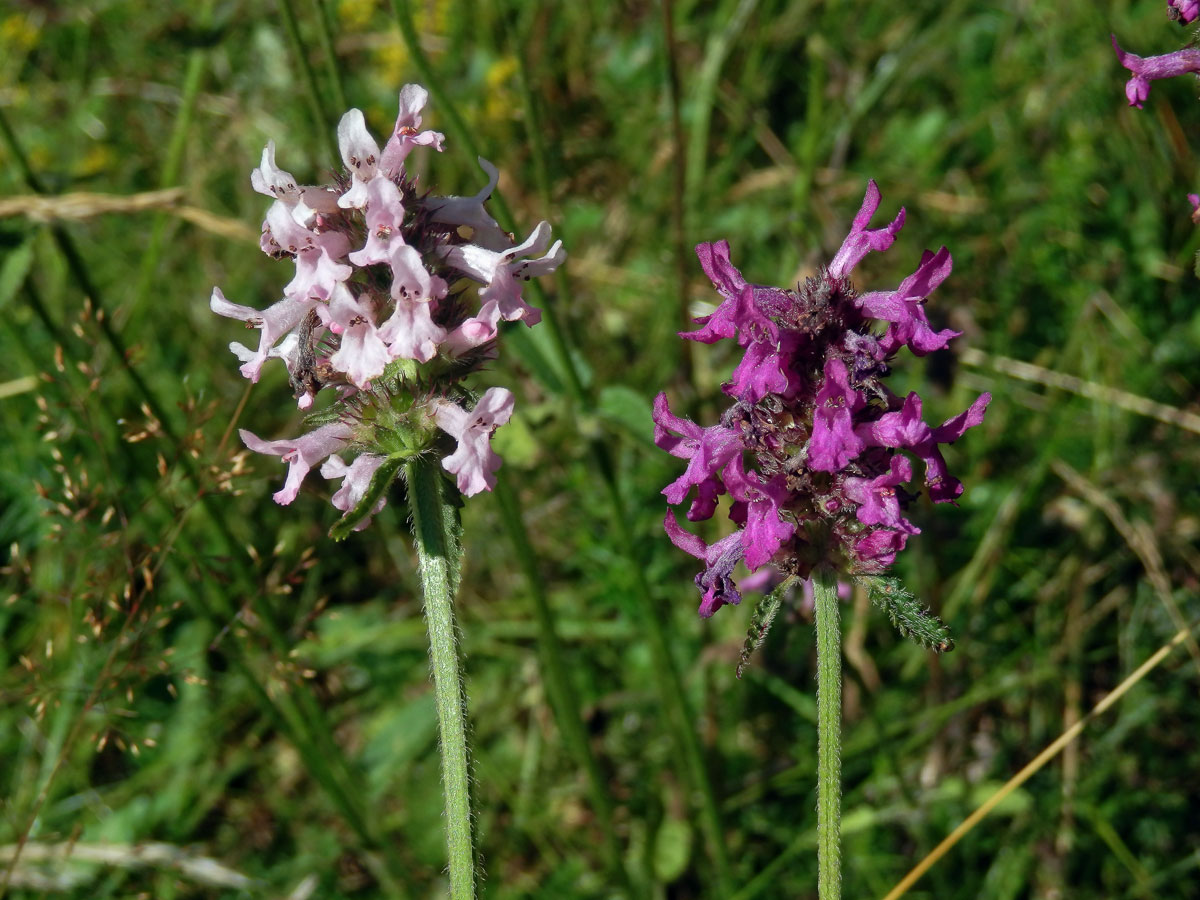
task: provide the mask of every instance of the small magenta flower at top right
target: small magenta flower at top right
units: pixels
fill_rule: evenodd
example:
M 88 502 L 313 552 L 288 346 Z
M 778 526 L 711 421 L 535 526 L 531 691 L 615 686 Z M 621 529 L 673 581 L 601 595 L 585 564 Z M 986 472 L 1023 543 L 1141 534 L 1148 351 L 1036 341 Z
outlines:
M 744 354 L 723 389 L 732 402 L 716 425 L 704 427 L 672 414 L 665 394 L 659 394 L 654 405 L 655 443 L 688 464 L 684 473 L 663 491 L 672 506 L 689 502 L 686 517 L 693 522 L 713 517 L 721 494 L 731 495 L 730 516 L 738 530 L 710 544 L 683 528 L 670 510 L 663 525 L 675 545 L 704 563 L 695 580 L 701 596 L 699 614 L 707 618 L 723 605 L 740 603 L 741 596 L 733 576 L 739 562 L 752 572 L 767 565 L 803 578 L 822 566 L 853 575 L 883 574 L 918 529 L 904 514 L 919 492 L 903 487 L 914 481 L 913 459 L 923 464 L 923 486 L 934 503 L 955 502 L 964 487 L 950 472 L 940 449 L 982 422 L 991 395 L 983 393 L 963 412 L 934 427 L 923 421 L 921 396 L 914 392 L 900 398 L 885 383 L 894 356 L 905 345 L 919 357 L 944 348 L 959 332 L 933 329 L 925 315 L 925 300 L 952 271 L 949 250 L 926 251 L 915 271 L 894 290 L 859 293 L 850 282 L 852 270 L 869 252 L 888 250 L 905 221 L 904 209 L 883 228 L 867 228 L 882 199 L 872 180 L 846 239 L 828 266 L 793 290 L 749 284 L 731 261 L 728 242 L 702 243 L 696 248 L 702 267 L 723 300 L 713 314 L 696 320 L 700 328 L 680 336 L 703 343 L 735 339 Z
M 1130 106 L 1141 108 L 1149 95 L 1151 81 L 1191 73 L 1200 75 L 1200 49 L 1187 47 L 1171 53 L 1149 57 L 1144 57 L 1126 51 L 1121 48 L 1114 33 L 1111 38 L 1113 48 L 1121 65 L 1132 73 L 1126 85 L 1125 93 Z M 1168 18 L 1182 25 L 1190 24 L 1200 16 L 1200 0 L 1168 0 L 1167 7 Z

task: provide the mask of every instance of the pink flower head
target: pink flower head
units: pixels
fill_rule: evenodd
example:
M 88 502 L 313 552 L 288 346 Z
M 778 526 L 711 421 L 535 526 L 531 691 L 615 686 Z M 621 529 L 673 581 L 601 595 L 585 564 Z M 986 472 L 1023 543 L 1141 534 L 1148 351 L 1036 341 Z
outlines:
M 480 159 L 488 184 L 472 197 L 436 196 L 407 171 L 407 158 L 420 147 L 441 151 L 444 135 L 421 127 L 428 92 L 417 84 L 402 87 L 395 126 L 381 149 L 359 109 L 348 110 L 337 125 L 338 151 L 346 170 L 329 186 L 304 186 L 277 164 L 274 142 L 269 142 L 251 176 L 252 187 L 273 200 L 264 220 L 260 248 L 273 259 L 294 262 L 294 272 L 278 300 L 263 311 L 234 303 L 214 288 L 209 308 L 259 331 L 258 347 L 231 342 L 242 375 L 256 383 L 268 359 L 283 360 L 298 407 L 309 412 L 309 432 L 294 440 L 266 441 L 245 430 L 242 438 L 251 449 L 280 457 L 290 465 L 286 484 L 276 495 L 278 503 L 292 502 L 307 471 L 328 457 L 321 474 L 342 481 L 331 502 L 348 515 L 333 530 L 335 538 L 366 526 L 373 512 L 360 507 L 363 496 L 382 497 L 404 462 L 440 445 L 439 429 L 453 434 L 459 445 L 442 463 L 468 495 L 493 487 L 501 460 L 490 448 L 490 435 L 512 415 L 513 395 L 502 389 L 487 390 L 471 413 L 446 398 L 470 395 L 462 382 L 498 355 L 497 330 L 501 321 L 538 322 L 541 313 L 523 300 L 523 282 L 553 271 L 566 260 L 561 241 L 552 241 L 550 225 L 542 221 L 522 243 L 500 228 L 485 207 L 500 178 L 497 168 Z M 359 451 L 356 458 L 332 454 L 348 449 Z
M 463 245 L 449 248 L 444 255 L 447 264 L 485 285 L 479 296 L 484 306 L 494 302 L 500 317 L 507 321 L 524 320 L 525 324 L 531 326 L 538 323 L 541 317 L 540 311 L 523 301 L 520 281 L 552 272 L 564 261 L 566 255 L 559 240 L 546 252 L 550 237 L 550 228 L 547 222 L 541 222 L 522 244 L 501 251 L 488 250 L 477 245 Z
M 425 301 L 399 299 L 391 316 L 379 330 L 379 337 L 389 345 L 389 353 L 393 359 L 411 359 L 427 363 L 437 355 L 439 345 L 447 339 L 446 330 L 432 320 L 432 303 Z
M 1151 81 L 1191 73 L 1200 75 L 1200 49 L 1186 48 L 1175 52 L 1153 57 L 1142 57 L 1124 50 L 1118 45 L 1115 35 L 1111 35 L 1112 45 L 1120 64 L 1132 73 L 1126 85 L 1126 95 L 1130 105 L 1140 109 L 1148 97 Z
M 511 240 L 487 211 L 484 205 L 496 188 L 499 178 L 499 170 L 484 158 L 478 157 L 478 163 L 488 177 L 488 181 L 480 191 L 469 197 L 452 196 L 440 198 L 432 198 L 428 205 L 431 221 L 459 228 L 466 227 L 472 232 L 472 243 L 493 250 L 503 250 L 511 245 Z
M 361 249 L 349 254 L 349 261 L 355 266 L 364 267 L 374 264 L 389 263 L 393 256 L 393 249 L 398 246 L 404 246 L 403 227 L 405 211 L 399 187 L 388 178 L 372 178 L 367 184 L 364 192 L 366 235 L 366 243 Z
M 292 174 L 278 167 L 275 160 L 275 144 L 270 140 L 264 149 L 260 166 L 251 172 L 251 184 L 255 191 L 278 200 L 297 224 L 302 227 L 306 226 L 317 213 L 333 213 L 338 209 L 336 192 L 322 187 L 297 185 L 296 180 Z
M 453 454 L 443 459 L 443 468 L 456 475 L 459 489 L 468 497 L 485 490 L 491 490 L 495 485 L 495 472 L 501 467 L 501 459 L 491 450 L 490 441 L 495 431 L 509 420 L 513 412 L 514 400 L 512 393 L 504 388 L 488 388 L 470 413 L 450 401 L 435 401 L 433 414 L 438 427 L 458 440 L 458 448 Z
M 375 326 L 372 305 L 368 295 L 355 296 L 344 285 L 340 285 L 329 302 L 328 321 L 336 326 L 341 338 L 339 349 L 330 357 L 329 362 L 338 370 L 345 373 L 349 381 L 358 389 L 367 389 L 372 379 L 382 375 L 391 358 L 388 346 Z
M 260 343 L 258 351 L 249 351 L 239 342 L 230 343 L 230 348 L 243 362 L 240 371 L 243 376 L 253 382 L 258 382 L 262 366 L 274 353 L 276 344 L 297 326 L 315 304 L 314 302 L 299 302 L 286 298 L 261 311 L 229 302 L 219 288 L 214 287 L 210 301 L 210 309 L 218 315 L 241 320 L 249 326 L 261 330 Z
M 343 162 L 352 177 L 351 187 L 338 200 L 339 207 L 347 209 L 364 207 L 367 202 L 367 185 L 376 177 L 380 152 L 378 145 L 367 129 L 363 113 L 357 109 L 351 109 L 342 118 L 337 128 L 339 147 Z

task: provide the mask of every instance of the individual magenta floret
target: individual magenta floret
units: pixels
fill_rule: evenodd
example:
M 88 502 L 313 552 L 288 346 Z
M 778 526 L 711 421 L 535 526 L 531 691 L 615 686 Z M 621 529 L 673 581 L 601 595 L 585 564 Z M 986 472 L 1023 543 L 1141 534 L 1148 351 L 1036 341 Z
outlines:
M 1186 48 L 1167 54 L 1150 57 L 1142 57 L 1124 50 L 1119 46 L 1116 37 L 1111 35 L 1112 45 L 1120 64 L 1131 72 L 1125 91 L 1129 105 L 1141 109 L 1149 94 L 1151 81 L 1191 73 L 1200 75 L 1200 49 Z
M 264 221 L 261 247 L 270 257 L 293 260 L 296 268 L 280 299 L 263 311 L 231 302 L 215 287 L 209 304 L 213 311 L 261 331 L 257 348 L 231 343 L 245 377 L 256 383 L 268 359 L 283 359 L 299 408 L 309 411 L 311 431 L 294 440 L 266 441 L 242 429 L 243 443 L 256 452 L 277 456 L 290 466 L 285 485 L 274 497 L 282 505 L 293 501 L 307 472 L 317 466 L 326 479 L 343 479 L 331 502 L 346 514 L 341 531 L 362 528 L 382 506 L 386 486 L 399 470 L 397 462 L 431 450 L 443 453 L 442 463 L 468 496 L 493 487 L 500 460 L 490 447 L 491 436 L 512 414 L 513 396 L 507 389 L 491 388 L 477 399 L 463 381 L 495 356 L 500 321 L 537 324 L 541 313 L 521 296 L 525 280 L 554 271 L 566 255 L 543 221 L 520 243 L 501 229 L 484 207 L 500 176 L 494 165 L 479 159 L 488 184 L 472 197 L 440 197 L 420 189 L 405 168 L 406 159 L 416 147 L 442 151 L 443 134 L 420 128 L 428 92 L 418 85 L 406 85 L 400 92 L 398 119 L 382 150 L 368 130 L 361 110 L 351 109 L 336 130 L 345 173 L 327 186 L 303 186 L 277 164 L 274 142 L 268 143 L 259 166 L 251 173 L 252 188 L 274 199 Z M 332 395 L 330 404 L 315 412 L 317 395 Z
M 922 462 L 924 486 L 933 502 L 953 502 L 963 493 L 962 483 L 950 474 L 940 448 L 981 422 L 991 395 L 983 393 L 966 411 L 934 427 L 922 420 L 922 399 L 914 392 L 901 399 L 884 384 L 893 356 L 904 346 L 919 356 L 945 348 L 958 332 L 932 329 L 924 311 L 925 300 L 952 271 L 949 251 L 925 252 L 917 269 L 894 290 L 858 294 L 848 277 L 868 252 L 888 250 L 904 223 L 904 209 L 884 228 L 867 228 L 880 203 L 880 192 L 872 180 L 850 232 L 828 267 L 791 290 L 749 284 L 731 262 L 727 241 L 698 245 L 700 263 L 722 299 L 714 313 L 696 320 L 701 327 L 680 336 L 705 343 L 734 338 L 744 353 L 724 391 L 733 401 L 716 425 L 705 427 L 674 415 L 664 393 L 654 403 L 655 443 L 688 464 L 684 473 L 663 491 L 672 507 L 691 500 L 686 519 L 697 522 L 712 517 L 722 494 L 731 495 L 729 515 L 738 530 L 711 545 L 684 529 L 669 510 L 664 525 L 674 545 L 705 563 L 695 581 L 701 593 L 700 616 L 741 600 L 733 573 L 739 562 L 752 572 L 768 567 L 806 579 L 821 564 L 851 575 L 883 574 L 917 528 L 903 514 L 916 495 L 914 459 Z

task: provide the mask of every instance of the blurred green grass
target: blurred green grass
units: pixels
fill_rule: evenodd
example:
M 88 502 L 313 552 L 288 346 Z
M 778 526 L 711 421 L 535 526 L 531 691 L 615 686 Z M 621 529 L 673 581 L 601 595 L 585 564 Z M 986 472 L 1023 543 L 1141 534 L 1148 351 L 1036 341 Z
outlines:
M 327 176 L 337 107 L 320 46 L 317 2 L 294 3 L 325 117 L 318 120 L 279 9 L 239 5 L 22 4 L 0 11 L 0 106 L 46 190 L 128 196 L 175 185 L 207 219 L 146 210 L 61 222 L 135 371 L 162 403 L 161 422 L 149 415 L 49 227 L 27 212 L 0 219 L 0 413 L 8 460 L 0 472 L 0 546 L 8 547 L 0 616 L 0 845 L 163 841 L 253 878 L 249 887 L 221 886 L 174 865 L 20 864 L 11 896 L 440 896 L 444 860 L 435 724 L 412 561 L 400 501 L 368 531 L 338 545 L 324 536 L 335 515 L 319 478 L 286 510 L 269 501 L 282 470 L 261 456 L 235 466 L 226 430 L 245 389 L 226 344 L 238 336 L 206 308 L 213 283 L 236 302 L 265 306 L 290 276 L 255 248 L 264 202 L 247 184 L 266 139 L 277 140 L 281 163 L 307 182 Z M 959 509 L 926 509 L 899 573 L 952 624 L 958 647 L 936 659 L 895 637 L 883 616 L 856 602 L 846 611 L 845 894 L 880 897 L 977 804 L 1174 633 L 1161 584 L 1190 622 L 1200 613 L 1196 433 L 1125 410 L 1104 389 L 1085 397 L 996 369 L 1008 357 L 1195 413 L 1200 317 L 1192 258 L 1199 244 L 1184 195 L 1195 188 L 1196 85 L 1188 79 L 1156 83 L 1145 111 L 1127 110 L 1107 32 L 1143 56 L 1175 49 L 1186 39 L 1157 3 L 842 4 L 728 0 L 672 4 L 686 178 L 681 207 L 686 245 L 725 237 L 751 280 L 786 285 L 835 251 L 870 176 L 910 217 L 893 250 L 865 261 L 857 282 L 868 288 L 898 283 L 927 247 L 950 246 L 956 271 L 929 302 L 930 317 L 966 332 L 953 353 L 903 361 L 896 376 L 927 395 L 931 421 L 961 409 L 972 391 L 993 391 L 988 421 L 950 452 L 967 489 Z M 811 622 L 797 609 L 780 622 L 741 683 L 732 674 L 750 609 L 697 621 L 691 562 L 663 538 L 661 490 L 676 464 L 648 444 L 649 399 L 663 387 L 710 423 L 733 359 L 729 347 L 687 349 L 679 339 L 680 295 L 697 312 L 713 293 L 690 255 L 680 286 L 674 248 L 675 161 L 666 45 L 659 6 L 495 4 L 451 0 L 415 10 L 424 46 L 522 225 L 549 218 L 571 251 L 565 281 L 546 286 L 595 403 L 585 409 L 566 392 L 546 330 L 509 334 L 491 377 L 518 392 L 518 416 L 499 436 L 561 634 L 587 734 L 614 797 L 615 830 L 636 888 L 649 896 L 718 897 L 685 766 L 672 741 L 604 482 L 584 438 L 602 440 L 617 474 L 641 569 L 666 622 L 712 776 L 739 897 L 815 897 Z M 911 895 L 979 898 L 1199 896 L 1196 669 L 1181 650 L 937 865 Z M 468 557 L 458 613 L 466 647 L 486 896 L 613 897 L 584 776 L 558 731 L 537 661 L 537 626 L 493 496 L 466 506 Z M 378 132 L 390 125 L 398 86 L 420 78 L 387 4 L 328 0 L 342 90 Z M 296 416 L 278 371 L 251 390 L 239 423 L 270 437 L 295 432 Z M 445 154 L 419 162 L 423 180 L 445 192 L 474 193 L 482 177 L 453 135 Z M 30 195 L 11 154 L 0 157 L 0 192 L 9 200 Z M 539 164 L 528 132 L 533 111 L 546 158 Z M 445 110 L 432 106 L 426 123 L 449 132 Z M 522 101 L 521 57 L 537 108 Z

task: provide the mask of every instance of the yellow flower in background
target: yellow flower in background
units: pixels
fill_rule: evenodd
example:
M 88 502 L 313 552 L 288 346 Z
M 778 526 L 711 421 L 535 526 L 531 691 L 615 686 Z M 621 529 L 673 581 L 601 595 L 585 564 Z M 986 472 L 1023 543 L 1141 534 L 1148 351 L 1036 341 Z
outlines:
M 73 174 L 78 177 L 84 178 L 93 176 L 112 168 L 116 161 L 116 155 L 112 147 L 108 144 L 94 143 L 86 152 L 84 156 L 75 164 Z
M 410 58 L 406 47 L 398 31 L 394 31 L 388 42 L 374 48 L 372 69 L 381 81 L 386 84 L 402 82 L 410 67 Z
M 11 14 L 0 21 L 0 47 L 6 52 L 27 52 L 36 44 L 40 31 L 40 23 L 35 23 L 30 15 L 22 14 Z
M 516 58 L 510 54 L 497 59 L 489 66 L 484 77 L 486 98 L 483 111 L 485 119 L 492 122 L 510 121 L 520 106 L 516 101 L 514 87 L 518 64 Z
M 376 0 L 342 0 L 338 7 L 338 16 L 343 26 L 349 31 L 365 31 L 371 23 L 377 4 Z

